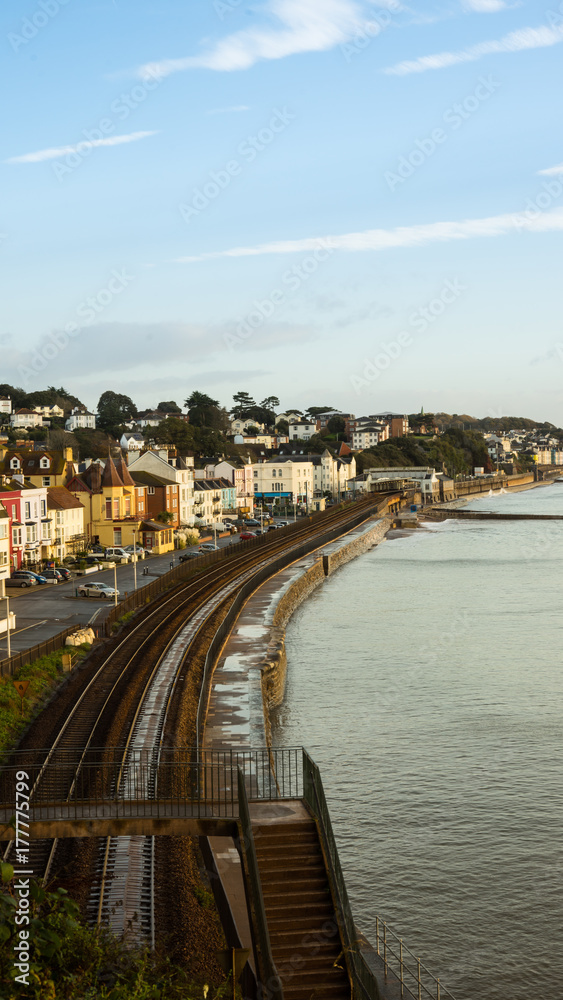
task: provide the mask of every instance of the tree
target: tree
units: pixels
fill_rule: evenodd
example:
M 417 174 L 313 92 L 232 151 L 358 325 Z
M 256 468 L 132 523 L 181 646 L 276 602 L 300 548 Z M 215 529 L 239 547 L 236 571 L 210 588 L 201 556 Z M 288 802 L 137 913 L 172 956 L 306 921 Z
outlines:
M 337 408 L 328 406 L 312 406 L 307 409 L 306 412 L 308 414 L 312 417 L 315 417 L 322 413 L 334 411 Z
M 137 416 L 137 409 L 130 397 L 108 390 L 101 395 L 98 404 L 98 424 L 102 429 L 113 433 L 123 424 Z
M 222 432 L 226 432 L 230 426 L 229 417 L 225 409 L 219 406 L 219 401 L 211 398 L 206 394 L 195 390 L 184 403 L 188 408 L 189 422 L 194 426 Z
M 244 391 L 240 391 L 233 395 L 234 406 L 231 412 L 234 419 L 245 419 L 249 417 L 252 418 L 252 413 L 256 408 L 257 404 L 250 394 Z
M 181 414 L 182 410 L 175 401 L 163 401 L 158 404 L 157 409 L 158 412 L 169 413 Z
M 345 419 L 340 416 L 336 415 L 329 419 L 327 426 L 328 431 L 333 434 L 339 435 L 345 433 L 346 427 Z
M 162 523 L 167 524 L 174 520 L 174 513 L 167 511 L 162 511 L 156 516 L 156 520 Z
M 278 421 L 276 427 L 277 433 L 287 435 L 289 432 L 289 425 L 288 420 L 282 419 Z
M 181 449 L 188 449 L 190 450 L 194 448 L 194 428 L 184 420 L 172 416 L 162 421 L 158 426 L 154 428 L 153 434 L 156 444 L 168 444 L 173 445 Z

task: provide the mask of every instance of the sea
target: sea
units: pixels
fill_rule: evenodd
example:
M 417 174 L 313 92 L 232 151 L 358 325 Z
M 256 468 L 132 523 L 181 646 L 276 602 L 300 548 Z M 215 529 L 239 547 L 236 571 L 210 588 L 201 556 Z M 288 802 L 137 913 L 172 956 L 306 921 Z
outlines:
M 563 816 L 562 804 L 563 614 L 563 521 L 465 521 L 453 519 L 397 534 L 337 571 L 298 609 L 287 628 L 288 675 L 285 700 L 273 719 L 273 739 L 278 746 L 306 746 L 320 767 L 356 924 L 373 943 L 382 920 L 459 1000 L 560 1000 L 563 996 Z M 563 515 L 563 482 L 515 493 L 483 496 L 467 505 L 467 509 Z

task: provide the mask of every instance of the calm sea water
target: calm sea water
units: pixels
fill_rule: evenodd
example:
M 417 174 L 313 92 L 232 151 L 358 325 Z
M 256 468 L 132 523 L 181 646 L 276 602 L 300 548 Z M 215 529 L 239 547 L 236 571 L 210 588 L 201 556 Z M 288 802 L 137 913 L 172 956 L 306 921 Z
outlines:
M 561 729 L 563 700 L 563 522 L 449 522 L 388 541 L 338 571 L 298 611 L 287 629 L 288 677 L 286 699 L 275 720 L 274 738 L 278 745 L 307 745 L 321 767 L 356 921 L 368 938 L 374 939 L 376 914 L 385 920 L 460 1000 L 560 1000 L 563 995 L 563 838 Z M 475 509 L 563 514 L 563 483 L 520 493 L 483 498 L 469 505 Z

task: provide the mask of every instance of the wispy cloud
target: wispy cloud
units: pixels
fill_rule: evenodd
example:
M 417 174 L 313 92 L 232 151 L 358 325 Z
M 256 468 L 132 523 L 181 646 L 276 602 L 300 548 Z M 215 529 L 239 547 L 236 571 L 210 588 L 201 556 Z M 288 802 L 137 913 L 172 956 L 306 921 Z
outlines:
M 463 6 L 468 10 L 478 13 L 495 13 L 504 10 L 509 9 L 509 5 L 503 0 L 464 0 Z
M 510 33 L 500 39 L 483 42 L 455 52 L 444 52 L 401 62 L 390 67 L 385 68 L 382 72 L 393 75 L 404 75 L 424 72 L 428 70 L 442 69 L 456 64 L 478 60 L 487 55 L 502 53 L 511 53 L 551 46 L 563 42 L 563 26 L 550 27 L 541 26 L 537 28 L 526 27 Z
M 206 114 L 210 115 L 242 112 L 250 110 L 249 106 L 243 105 L 236 105 L 227 107 L 208 110 Z
M 115 146 L 136 141 L 157 134 L 157 131 L 141 131 L 133 133 L 92 140 L 84 140 L 76 144 L 53 148 L 45 149 L 9 158 L 2 162 L 9 164 L 22 163 L 32 163 L 55 159 L 73 153 L 81 153 L 88 149 L 107 146 Z
M 269 0 L 262 9 L 265 15 L 278 23 L 264 28 L 251 27 L 227 36 L 208 51 L 197 56 L 175 59 L 168 59 L 143 65 L 137 72 L 143 78 L 150 74 L 164 77 L 176 72 L 197 68 L 206 68 L 218 71 L 230 71 L 246 69 L 261 60 L 278 59 L 298 53 L 327 50 L 344 43 L 357 34 L 366 22 L 362 16 L 359 4 L 352 0 Z
M 550 176 L 563 174 L 563 162 L 561 164 L 548 168 L 538 171 L 538 175 L 545 175 Z
M 524 215 L 508 214 L 478 219 L 440 222 L 386 230 L 380 229 L 267 243 L 251 247 L 238 247 L 226 250 L 179 258 L 175 263 L 189 263 L 222 257 L 258 256 L 268 254 L 301 253 L 325 248 L 349 251 L 378 251 L 396 248 L 416 247 L 438 242 L 447 242 L 482 237 L 502 236 L 517 229 L 539 232 L 563 230 L 563 208 L 549 213 L 538 213 L 537 218 L 531 219 Z

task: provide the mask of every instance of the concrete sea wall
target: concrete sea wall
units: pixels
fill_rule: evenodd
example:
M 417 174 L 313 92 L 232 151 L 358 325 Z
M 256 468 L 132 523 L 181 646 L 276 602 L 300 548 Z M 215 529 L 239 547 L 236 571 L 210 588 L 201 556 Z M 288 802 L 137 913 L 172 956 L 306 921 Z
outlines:
M 271 744 L 270 711 L 282 703 L 285 691 L 287 664 L 285 648 L 285 629 L 290 617 L 307 597 L 341 566 L 372 548 L 383 540 L 392 523 L 392 517 L 366 521 L 334 541 L 298 560 L 259 587 L 247 602 L 226 642 L 214 672 L 207 721 L 204 734 L 204 746 L 209 749 L 232 747 L 266 746 Z

